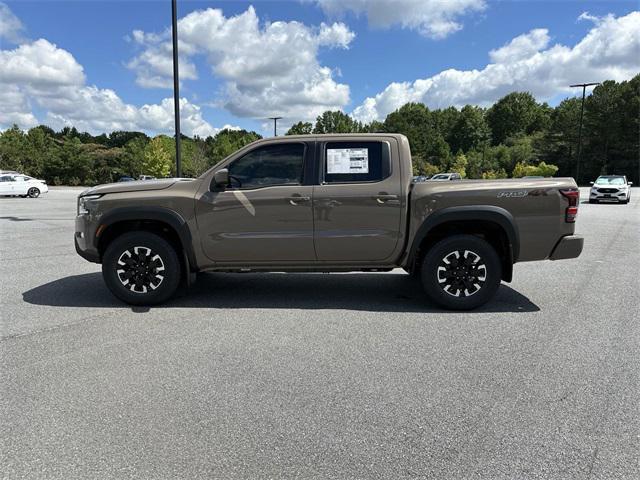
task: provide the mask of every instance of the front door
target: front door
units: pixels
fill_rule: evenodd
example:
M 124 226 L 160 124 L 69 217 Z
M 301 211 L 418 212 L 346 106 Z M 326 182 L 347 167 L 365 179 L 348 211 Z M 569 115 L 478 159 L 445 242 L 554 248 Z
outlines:
M 214 262 L 253 265 L 261 263 L 274 264 L 299 261 L 307 262 L 316 260 L 313 242 L 313 219 L 312 204 L 313 186 L 303 184 L 305 162 L 312 151 L 304 142 L 284 142 L 257 147 L 225 166 L 229 170 L 230 180 L 229 186 L 223 191 L 208 191 L 197 200 L 197 220 L 204 252 Z
M 0 195 L 13 195 L 14 187 L 14 179 L 13 175 L 5 175 L 0 177 Z

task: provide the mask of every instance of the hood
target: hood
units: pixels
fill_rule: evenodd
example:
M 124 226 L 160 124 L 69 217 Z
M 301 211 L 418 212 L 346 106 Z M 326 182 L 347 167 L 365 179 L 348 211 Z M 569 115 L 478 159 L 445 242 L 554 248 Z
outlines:
M 162 190 L 168 188 L 178 182 L 190 182 L 195 180 L 193 179 L 181 178 L 169 178 L 167 179 L 149 180 L 113 183 L 100 185 L 90 188 L 82 192 L 80 196 L 102 194 L 126 192 L 143 191 Z

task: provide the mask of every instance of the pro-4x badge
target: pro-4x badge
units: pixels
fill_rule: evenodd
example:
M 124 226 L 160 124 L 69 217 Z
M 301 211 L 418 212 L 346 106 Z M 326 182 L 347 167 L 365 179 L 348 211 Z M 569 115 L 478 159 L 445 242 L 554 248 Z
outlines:
M 497 197 L 498 198 L 521 198 L 527 196 L 527 191 L 525 190 L 520 190 L 518 191 L 504 191 L 498 192 Z

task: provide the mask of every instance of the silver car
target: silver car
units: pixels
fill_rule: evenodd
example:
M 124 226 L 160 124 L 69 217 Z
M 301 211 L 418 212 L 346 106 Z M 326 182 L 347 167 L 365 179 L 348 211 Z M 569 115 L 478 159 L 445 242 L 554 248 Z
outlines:
M 631 188 L 632 182 L 628 182 L 626 176 L 622 175 L 602 175 L 597 178 L 595 182 L 589 182 L 592 186 L 590 190 L 589 203 L 609 202 L 626 203 L 630 201 Z

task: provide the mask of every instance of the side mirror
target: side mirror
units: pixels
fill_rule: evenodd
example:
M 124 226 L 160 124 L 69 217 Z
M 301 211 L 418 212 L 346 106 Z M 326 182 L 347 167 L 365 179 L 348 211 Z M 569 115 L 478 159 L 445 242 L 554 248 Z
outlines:
M 628 182 L 628 185 L 631 186 L 633 185 L 633 182 Z
M 594 182 L 592 181 L 588 183 L 591 185 L 594 185 Z
M 227 168 L 216 171 L 211 183 L 211 191 L 218 190 L 224 190 L 229 184 L 229 173 Z

